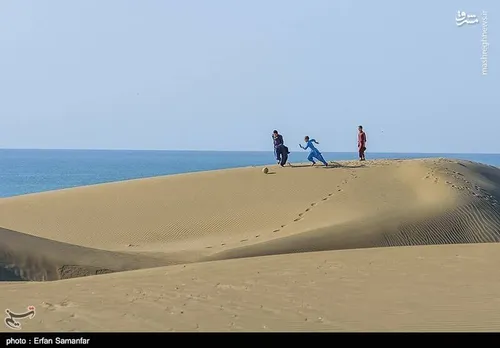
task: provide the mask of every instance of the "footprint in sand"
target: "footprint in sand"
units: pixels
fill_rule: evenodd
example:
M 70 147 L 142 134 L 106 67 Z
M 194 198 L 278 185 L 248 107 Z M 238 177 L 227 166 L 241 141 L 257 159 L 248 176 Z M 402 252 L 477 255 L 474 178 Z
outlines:
M 328 200 L 328 197 L 326 197 L 321 200 L 324 201 Z
M 287 225 L 281 225 L 281 228 L 283 228 Z
M 301 220 L 301 218 L 298 218 L 294 219 L 294 222 L 297 222 Z
M 259 238 L 260 236 L 261 235 L 256 235 L 255 238 Z
M 333 194 L 334 193 L 328 193 L 328 195 L 330 198 Z
M 247 242 L 248 240 L 249 239 L 244 239 L 239 242 Z
M 75 303 L 64 300 L 65 301 L 59 302 L 61 303 L 53 304 L 48 302 L 44 302 L 42 303 L 42 307 L 47 309 L 48 310 L 53 311 L 61 309 L 67 307 L 73 307 L 77 305 Z
M 275 229 L 277 230 L 273 230 L 273 233 L 279 232 L 281 230 L 279 229 Z
M 310 208 L 308 208 L 304 211 L 307 212 L 311 211 L 310 210 Z
M 210 249 L 212 248 L 212 246 L 208 246 L 205 248 Z
M 298 216 L 301 217 L 303 216 L 303 213 L 299 213 Z
M 225 243 L 221 243 L 221 246 L 225 246 L 226 244 Z
M 316 203 L 312 203 L 310 204 L 312 207 L 316 205 Z

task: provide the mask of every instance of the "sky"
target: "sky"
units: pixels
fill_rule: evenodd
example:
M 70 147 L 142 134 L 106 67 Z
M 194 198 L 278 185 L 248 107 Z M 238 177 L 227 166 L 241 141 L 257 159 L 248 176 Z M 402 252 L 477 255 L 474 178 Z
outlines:
M 306 134 L 320 142 L 320 151 L 356 151 L 358 124 L 366 129 L 368 152 L 500 153 L 500 51 L 500 1 L 496 0 L 379 0 L 196 0 L 43 0 L 0 0 L 0 148 L 102 149 L 272 151 L 271 133 L 275 128 L 282 133 L 286 144 L 295 150 Z M 457 26 L 457 10 L 477 17 L 480 23 Z M 483 30 L 489 44 L 487 54 L 488 74 L 482 75 L 482 48 Z

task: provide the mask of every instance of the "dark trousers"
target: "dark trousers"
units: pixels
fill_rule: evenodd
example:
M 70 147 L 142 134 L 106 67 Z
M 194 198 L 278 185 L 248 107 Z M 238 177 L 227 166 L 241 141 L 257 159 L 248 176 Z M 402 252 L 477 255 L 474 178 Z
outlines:
M 275 148 L 275 150 L 276 160 L 279 161 L 281 166 L 283 166 L 287 163 L 288 159 L 289 149 L 284 145 L 280 145 Z
M 359 156 L 360 159 L 364 159 L 365 158 L 365 154 L 366 148 L 364 145 L 360 145 L 358 148 Z

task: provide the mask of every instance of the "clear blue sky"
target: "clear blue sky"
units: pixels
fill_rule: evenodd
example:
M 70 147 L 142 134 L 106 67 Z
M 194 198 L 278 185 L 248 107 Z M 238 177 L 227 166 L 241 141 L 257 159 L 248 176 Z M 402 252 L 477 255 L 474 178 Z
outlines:
M 295 149 L 305 134 L 318 139 L 321 151 L 356 151 L 357 124 L 364 125 L 368 135 L 368 151 L 409 152 L 500 152 L 500 1 L 455 0 L 383 1 L 361 0 L 209 0 L 134 0 L 0 0 L 0 122 L 0 148 L 168 149 L 211 150 L 272 150 L 271 133 L 274 128 L 283 133 L 287 144 Z M 488 10 L 488 76 L 481 75 L 481 24 L 457 27 L 455 19 L 458 9 L 481 17 L 481 10 Z

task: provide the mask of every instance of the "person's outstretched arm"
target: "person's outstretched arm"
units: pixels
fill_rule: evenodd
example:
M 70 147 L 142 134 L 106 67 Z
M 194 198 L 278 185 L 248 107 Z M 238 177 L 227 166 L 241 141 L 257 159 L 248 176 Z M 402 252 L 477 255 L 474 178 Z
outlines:
M 319 142 L 318 142 L 314 139 L 312 139 L 311 142 L 313 142 L 317 144 L 319 144 Z
M 300 144 L 299 143 L 299 147 L 303 149 L 303 150 L 307 150 L 309 147 L 309 143 L 306 143 L 308 144 L 304 147 Z

